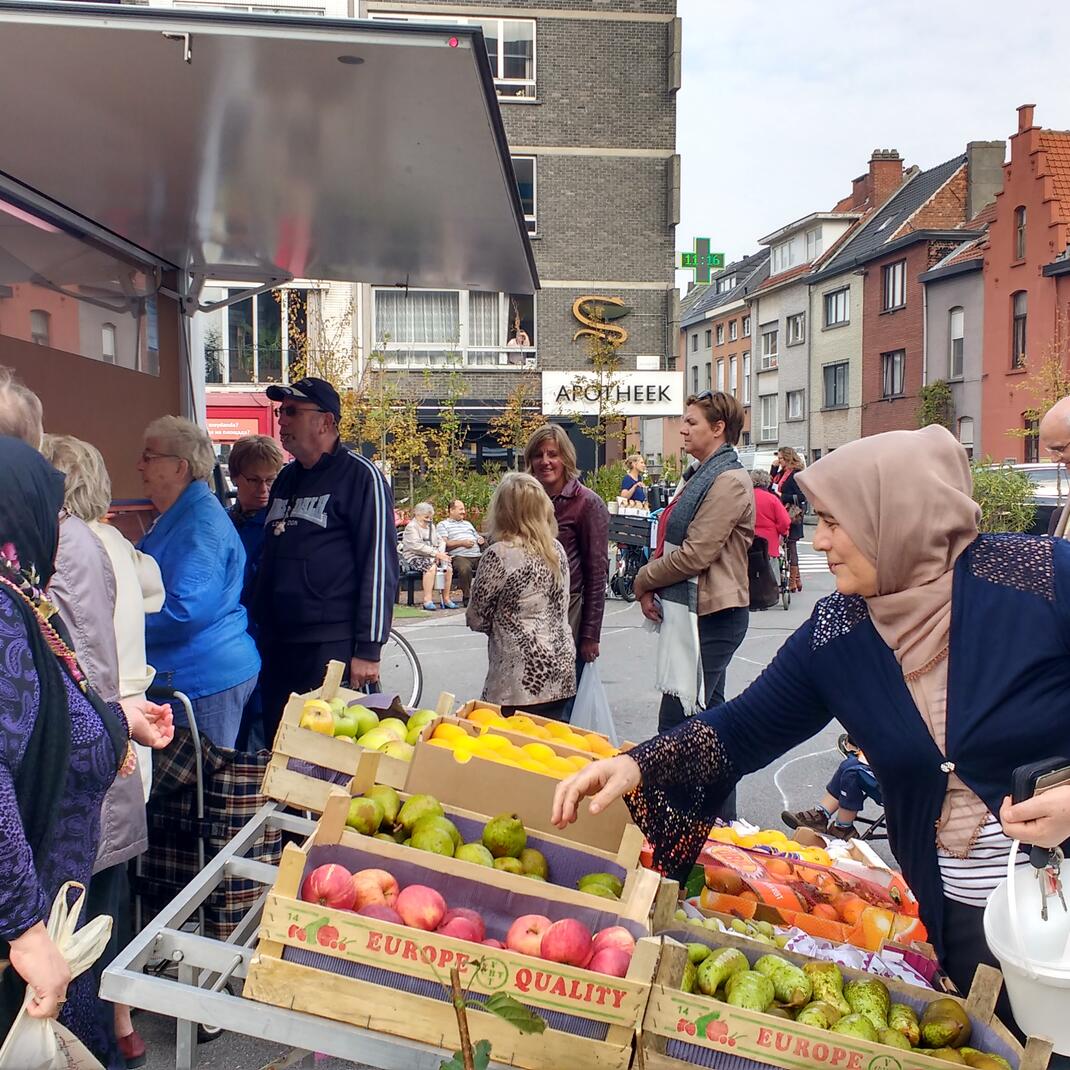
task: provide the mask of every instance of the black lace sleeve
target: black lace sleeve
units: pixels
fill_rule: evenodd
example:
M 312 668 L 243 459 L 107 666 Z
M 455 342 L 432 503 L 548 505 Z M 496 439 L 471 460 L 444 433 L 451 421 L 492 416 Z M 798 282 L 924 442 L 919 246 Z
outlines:
M 640 744 L 628 753 L 639 765 L 642 775 L 642 785 L 624 798 L 632 816 L 653 847 L 655 867 L 667 876 L 679 879 L 686 876 L 706 841 L 717 811 L 740 778 L 716 730 L 696 716 L 672 731 Z

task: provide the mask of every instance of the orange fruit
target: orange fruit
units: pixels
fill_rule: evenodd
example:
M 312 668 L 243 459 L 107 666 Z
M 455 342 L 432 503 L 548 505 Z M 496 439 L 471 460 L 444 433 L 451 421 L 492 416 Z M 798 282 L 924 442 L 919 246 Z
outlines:
M 468 720 L 481 725 L 500 718 L 500 714 L 496 711 L 487 707 L 481 707 L 471 711 L 467 717 Z

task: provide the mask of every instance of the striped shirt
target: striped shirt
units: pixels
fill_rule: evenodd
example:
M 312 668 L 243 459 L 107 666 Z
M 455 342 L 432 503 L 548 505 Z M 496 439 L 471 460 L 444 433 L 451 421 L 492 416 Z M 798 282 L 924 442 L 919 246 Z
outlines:
M 992 892 L 1006 878 L 1008 857 L 1013 841 L 1006 836 L 998 819 L 990 814 L 966 858 L 957 858 L 937 848 L 938 859 L 945 897 L 971 907 L 983 908 Z M 1028 858 L 1019 852 L 1015 866 L 1028 865 Z

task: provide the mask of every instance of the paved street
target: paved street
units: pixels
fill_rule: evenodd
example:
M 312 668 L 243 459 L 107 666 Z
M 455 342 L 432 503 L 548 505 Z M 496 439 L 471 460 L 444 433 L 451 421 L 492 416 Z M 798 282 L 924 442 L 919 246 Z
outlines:
M 643 618 L 637 605 L 611 599 L 607 605 L 599 665 L 620 735 L 624 739 L 643 740 L 655 732 L 659 697 L 649 677 L 656 639 L 641 627 Z M 738 790 L 740 815 L 766 827 L 780 827 L 780 812 L 786 805 L 796 810 L 813 804 L 837 763 L 836 738 L 840 729 L 835 724 L 783 757 L 780 762 L 746 779 Z M 461 611 L 402 624 L 402 629 L 417 651 L 425 674 L 424 704 L 432 704 L 440 691 L 450 691 L 460 700 L 479 695 L 486 671 L 486 639 L 467 630 Z M 799 546 L 805 591 L 794 597 L 787 613 L 779 608 L 752 614 L 748 634 L 729 670 L 728 696 L 737 694 L 762 671 L 788 636 L 809 615 L 816 599 L 834 588 L 822 556 L 805 543 Z M 201 1070 L 256 1070 L 283 1054 L 280 1046 L 227 1033 L 219 1039 L 199 1049 Z M 148 1070 L 167 1070 L 174 1065 L 174 1027 L 169 1020 L 141 1014 L 136 1023 L 150 1047 Z M 321 1057 L 315 1063 L 317 1070 L 335 1070 L 360 1065 Z

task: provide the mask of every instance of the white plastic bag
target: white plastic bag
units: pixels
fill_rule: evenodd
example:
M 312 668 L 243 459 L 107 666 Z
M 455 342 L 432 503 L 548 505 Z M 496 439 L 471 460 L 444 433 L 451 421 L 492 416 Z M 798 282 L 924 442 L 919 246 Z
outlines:
M 606 736 L 614 747 L 619 746 L 619 741 L 606 695 L 595 660 L 585 665 L 579 684 L 570 721 L 571 727 L 578 730 L 595 732 Z
M 56 1020 L 30 1017 L 25 1008 L 34 995 L 28 988 L 25 1001 L 0 1049 L 0 1070 L 106 1070 L 74 1035 Z M 67 882 L 60 890 L 53 904 L 47 928 L 48 933 L 68 962 L 73 980 L 91 966 L 105 949 L 111 933 L 112 919 L 106 914 L 93 919 L 79 930 L 75 930 L 85 899 L 85 886 L 75 882 Z M 79 893 L 73 905 L 68 908 L 67 897 L 70 889 L 78 889 Z

